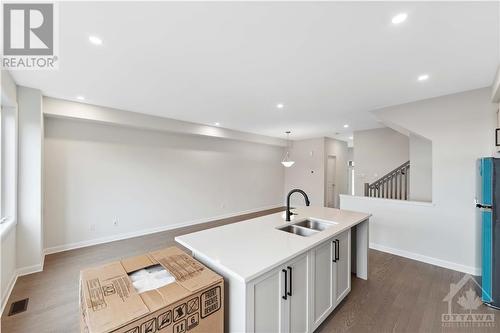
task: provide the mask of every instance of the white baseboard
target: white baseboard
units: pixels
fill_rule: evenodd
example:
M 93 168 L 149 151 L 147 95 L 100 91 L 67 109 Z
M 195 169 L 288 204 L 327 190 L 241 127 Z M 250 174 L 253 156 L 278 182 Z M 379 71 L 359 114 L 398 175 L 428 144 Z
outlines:
M 4 310 L 10 296 L 19 277 L 30 274 L 43 271 L 43 261 L 41 264 L 20 268 L 14 271 L 12 278 L 8 285 L 6 294 L 2 295 L 0 316 L 2 314 Z M 43 255 L 42 260 L 44 260 L 44 256 Z
M 19 268 L 17 271 L 18 276 L 22 276 L 26 275 L 43 271 L 43 264 L 44 258 L 43 256 L 42 263 L 36 265 L 24 267 Z
M 22 267 L 18 267 L 16 272 L 18 276 L 22 276 L 26 275 L 43 271 L 45 257 L 45 253 L 46 254 L 44 250 L 42 250 L 41 258 L 40 259 L 40 263 L 35 265 Z
M 464 265 L 435 258 L 415 253 L 393 248 L 383 245 L 377 244 L 370 242 L 370 248 L 373 249 L 384 252 L 407 258 L 419 261 L 433 265 L 469 274 L 477 276 L 481 275 L 481 268 L 469 266 Z
M 15 269 L 7 287 L 5 295 L 1 295 L 1 304 L 0 316 L 4 310 L 10 296 L 19 277 L 30 274 L 43 271 L 45 255 L 43 252 L 40 259 L 40 264 L 24 267 L 19 268 Z
M 19 275 L 17 271 L 14 271 L 14 273 L 8 285 L 6 294 L 2 296 L 1 304 L 0 315 L 4 313 L 3 312 L 10 296 L 12 292 L 16 282 Z
M 173 224 L 159 227 L 146 229 L 112 236 L 104 237 L 78 242 L 50 247 L 45 249 L 44 254 L 51 254 L 85 247 L 122 240 L 147 235 L 165 231 L 189 226 L 211 222 L 217 220 L 229 218 L 251 213 L 282 207 L 283 205 L 279 204 L 240 212 L 222 215 L 214 217 Z

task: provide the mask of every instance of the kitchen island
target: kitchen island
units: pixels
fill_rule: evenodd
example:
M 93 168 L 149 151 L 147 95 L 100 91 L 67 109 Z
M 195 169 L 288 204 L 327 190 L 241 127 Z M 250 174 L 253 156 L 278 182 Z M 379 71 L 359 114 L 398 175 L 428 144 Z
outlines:
M 298 207 L 290 222 L 286 222 L 284 212 L 269 215 L 177 237 L 176 241 L 190 250 L 194 257 L 225 278 L 226 332 L 313 332 L 350 291 L 352 270 L 359 278 L 367 279 L 368 271 L 368 226 L 369 214 L 322 207 Z

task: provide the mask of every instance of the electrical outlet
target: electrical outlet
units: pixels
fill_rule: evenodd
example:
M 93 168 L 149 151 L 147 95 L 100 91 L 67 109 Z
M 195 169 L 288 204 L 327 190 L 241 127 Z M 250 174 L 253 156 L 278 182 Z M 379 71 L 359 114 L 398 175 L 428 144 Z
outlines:
M 119 219 L 118 217 L 114 217 L 113 220 L 113 225 L 116 226 L 118 225 Z
M 227 204 L 223 203 L 219 206 L 223 209 L 227 206 L 225 205 Z
M 94 232 L 96 228 L 95 224 L 91 224 L 90 227 L 90 231 L 93 232 Z

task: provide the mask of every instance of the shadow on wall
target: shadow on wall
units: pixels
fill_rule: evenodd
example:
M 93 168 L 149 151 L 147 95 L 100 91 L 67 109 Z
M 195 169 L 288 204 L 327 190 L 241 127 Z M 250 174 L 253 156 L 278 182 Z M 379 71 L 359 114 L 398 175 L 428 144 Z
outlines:
M 183 151 L 187 150 L 200 151 L 222 152 L 224 153 L 231 152 L 235 153 L 245 151 L 242 147 L 242 145 L 249 149 L 253 148 L 254 157 L 265 156 L 269 149 L 265 150 L 261 150 L 262 144 L 218 138 L 177 133 L 170 133 L 163 131 L 145 130 L 114 125 L 94 123 L 83 121 L 53 118 L 47 118 L 47 128 L 45 132 L 46 137 L 55 139 L 60 138 L 76 141 L 99 142 L 130 146 L 136 146 L 157 147 Z M 268 147 L 272 148 L 282 154 L 284 148 L 270 145 Z M 228 144 L 228 142 L 234 142 L 238 144 Z

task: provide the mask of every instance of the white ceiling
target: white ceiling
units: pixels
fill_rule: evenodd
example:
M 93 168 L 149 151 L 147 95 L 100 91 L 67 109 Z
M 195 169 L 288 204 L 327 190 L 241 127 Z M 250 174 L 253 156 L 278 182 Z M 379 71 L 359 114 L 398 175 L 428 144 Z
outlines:
M 60 66 L 58 71 L 16 71 L 12 73 L 18 84 L 41 89 L 45 95 L 72 100 L 82 94 L 89 103 L 206 124 L 220 123 L 222 127 L 279 137 L 288 129 L 292 130 L 292 138 L 348 136 L 351 131 L 380 126 L 368 111 L 377 108 L 491 85 L 499 61 L 499 10 L 496 2 L 420 2 L 348 3 L 252 2 L 212 3 L 66 2 L 60 4 Z M 408 12 L 408 21 L 396 26 L 391 23 L 391 18 L 401 12 Z M 92 45 L 87 38 L 93 33 L 103 39 L 103 46 Z M 431 78 L 425 82 L 417 82 L 416 77 L 427 72 Z M 284 109 L 276 109 L 276 103 L 285 103 Z

